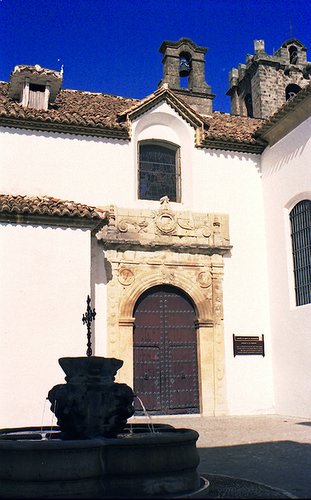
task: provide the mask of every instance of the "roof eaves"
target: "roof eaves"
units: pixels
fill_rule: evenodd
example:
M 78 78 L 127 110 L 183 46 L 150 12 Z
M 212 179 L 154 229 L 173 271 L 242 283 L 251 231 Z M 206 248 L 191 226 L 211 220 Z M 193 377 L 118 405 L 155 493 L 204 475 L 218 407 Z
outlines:
M 108 222 L 108 211 L 100 208 L 87 205 L 46 196 L 10 195 L 2 194 L 0 197 L 0 220 L 5 222 L 24 223 L 59 225 L 78 227 L 88 227 L 93 229 Z
M 129 131 L 126 129 L 117 129 L 112 127 L 110 128 L 104 127 L 99 124 L 93 125 L 76 125 L 68 123 L 63 123 L 48 121 L 29 119 L 23 119 L 16 117 L 4 116 L 0 116 L 0 126 L 19 129 L 23 129 L 61 133 L 67 133 L 77 135 L 91 136 L 129 140 Z
M 240 142 L 241 141 L 228 140 L 220 138 L 209 138 L 204 140 L 197 146 L 202 148 L 222 150 L 228 151 L 243 152 L 258 154 L 261 154 L 264 150 L 267 144 L 264 141 L 262 144 L 258 143 Z

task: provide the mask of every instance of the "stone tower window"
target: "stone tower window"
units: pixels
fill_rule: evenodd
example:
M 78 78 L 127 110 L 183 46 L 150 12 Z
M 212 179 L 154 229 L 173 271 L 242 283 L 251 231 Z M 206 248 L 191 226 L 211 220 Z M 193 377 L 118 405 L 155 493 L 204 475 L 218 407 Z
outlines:
M 190 53 L 182 52 L 179 57 L 179 74 L 181 78 L 180 85 L 181 87 L 185 87 L 188 88 L 188 78 L 190 74 L 192 67 L 192 62 Z
M 247 94 L 244 100 L 247 112 L 247 116 L 249 117 L 253 117 L 253 109 L 252 98 L 251 94 Z
M 286 101 L 294 97 L 301 89 L 301 87 L 296 84 L 289 84 L 286 88 Z
M 178 42 L 164 41 L 159 50 L 163 55 L 162 64 L 163 62 L 163 78 L 159 83 L 159 87 L 166 83 L 169 89 L 176 91 L 185 98 L 186 102 L 197 112 L 207 115 L 212 114 L 212 99 L 216 96 L 211 93 L 211 88 L 205 81 L 205 56 L 207 48 L 198 46 L 191 40 L 187 38 L 181 38 Z
M 294 45 L 292 45 L 288 48 L 290 60 L 290 64 L 297 64 L 298 62 L 298 50 L 296 46 Z
M 138 184 L 138 195 L 139 199 L 159 201 L 163 196 L 168 196 L 169 200 L 173 202 L 180 202 L 180 172 L 179 147 L 173 144 L 163 141 L 144 141 L 139 144 L 139 161 Z

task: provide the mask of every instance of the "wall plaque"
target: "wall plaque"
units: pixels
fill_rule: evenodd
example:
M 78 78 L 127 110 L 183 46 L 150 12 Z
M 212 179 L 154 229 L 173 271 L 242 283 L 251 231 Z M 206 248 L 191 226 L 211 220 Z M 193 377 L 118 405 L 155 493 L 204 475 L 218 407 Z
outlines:
M 233 333 L 233 351 L 234 357 L 237 355 L 260 355 L 265 356 L 264 345 L 264 335 L 261 336 L 261 340 L 259 336 L 235 336 Z

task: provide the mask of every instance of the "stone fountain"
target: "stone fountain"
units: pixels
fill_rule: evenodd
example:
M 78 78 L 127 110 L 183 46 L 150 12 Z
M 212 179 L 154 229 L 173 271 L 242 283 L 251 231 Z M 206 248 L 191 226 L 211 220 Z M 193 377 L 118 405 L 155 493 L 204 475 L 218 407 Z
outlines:
M 177 429 L 169 425 L 152 424 L 152 433 L 148 424 L 127 424 L 127 419 L 134 414 L 134 393 L 128 385 L 114 382 L 115 375 L 124 362 L 117 359 L 92 356 L 90 333 L 91 322 L 95 317 L 95 310 L 91 309 L 89 296 L 86 314 L 82 318 L 88 329 L 87 357 L 68 357 L 59 359 L 59 363 L 66 375 L 64 384 L 55 385 L 48 393 L 51 409 L 56 416 L 58 425 L 53 427 L 13 428 L 0 430 L 0 498 L 131 498 L 192 496 L 208 486 L 198 475 L 199 456 L 196 445 L 199 433 L 190 429 Z

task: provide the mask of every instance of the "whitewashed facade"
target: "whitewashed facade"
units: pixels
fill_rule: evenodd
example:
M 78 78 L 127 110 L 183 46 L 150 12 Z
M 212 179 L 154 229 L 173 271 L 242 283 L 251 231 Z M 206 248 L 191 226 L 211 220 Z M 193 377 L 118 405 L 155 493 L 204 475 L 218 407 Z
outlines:
M 210 269 L 211 277 L 218 266 L 222 274 L 217 285 L 222 287 L 218 298 L 211 298 L 213 312 L 199 326 L 198 354 L 199 362 L 199 413 L 206 415 L 218 414 L 237 415 L 275 413 L 310 417 L 310 382 L 306 376 L 311 349 L 310 330 L 311 304 L 296 307 L 295 303 L 288 213 L 298 200 L 311 198 L 310 149 L 311 119 L 301 115 L 294 105 L 274 121 L 265 123 L 263 137 L 268 146 L 256 149 L 251 141 L 246 145 L 233 140 L 221 149 L 218 139 L 206 146 L 199 139 L 205 124 L 199 115 L 165 88 L 147 99 L 147 105 L 134 102 L 127 117 L 128 137 L 97 136 L 64 131 L 41 129 L 38 121 L 36 127 L 1 120 L 0 137 L 1 164 L 0 179 L 2 202 L 0 239 L 1 273 L 0 281 L 1 325 L 0 427 L 49 425 L 53 416 L 45 402 L 49 389 L 65 377 L 57 363 L 59 357 L 86 355 L 86 334 L 81 319 L 86 307 L 86 298 L 89 293 L 97 313 L 93 331 L 93 352 L 98 356 L 111 356 L 115 352 L 111 334 L 117 327 L 119 344 L 124 350 L 124 365 L 119 374 L 119 379 L 133 386 L 132 332 L 134 327 L 133 310 L 129 310 L 125 336 L 124 316 L 121 319 L 122 297 L 129 289 L 126 284 L 120 285 L 120 270 L 125 262 L 142 270 L 152 252 L 159 261 L 164 284 L 182 287 L 191 298 L 192 284 L 187 280 L 186 263 Z M 100 231 L 107 223 L 105 216 L 111 209 L 154 214 L 160 210 L 160 200 L 143 200 L 138 197 L 138 149 L 140 142 L 149 140 L 168 141 L 180 148 L 181 201 L 169 203 L 169 214 L 223 214 L 228 220 L 229 240 L 225 249 L 189 251 L 178 264 L 171 264 L 172 275 L 162 272 L 180 251 L 160 246 L 156 249 L 140 247 L 107 247 Z M 102 210 L 103 218 L 93 219 L 49 212 L 48 216 L 40 209 L 20 210 L 16 199 L 19 195 L 42 200 L 67 200 Z M 264 336 L 265 356 L 233 356 L 233 334 L 243 336 Z M 310 93 L 307 88 L 299 101 L 310 111 Z M 110 302 L 116 286 L 120 287 L 120 302 Z M 221 349 L 215 358 L 210 359 L 211 334 L 214 339 L 213 349 Z M 293 127 L 286 128 L 286 117 L 296 113 Z M 192 297 L 197 311 L 205 308 L 196 303 L 195 297 L 205 289 L 198 286 L 198 294 Z M 271 131 L 280 123 L 285 125 L 276 136 Z M 219 302 L 220 312 L 216 313 L 215 302 Z M 148 270 L 141 275 L 148 281 Z M 137 289 L 145 290 L 141 282 Z

